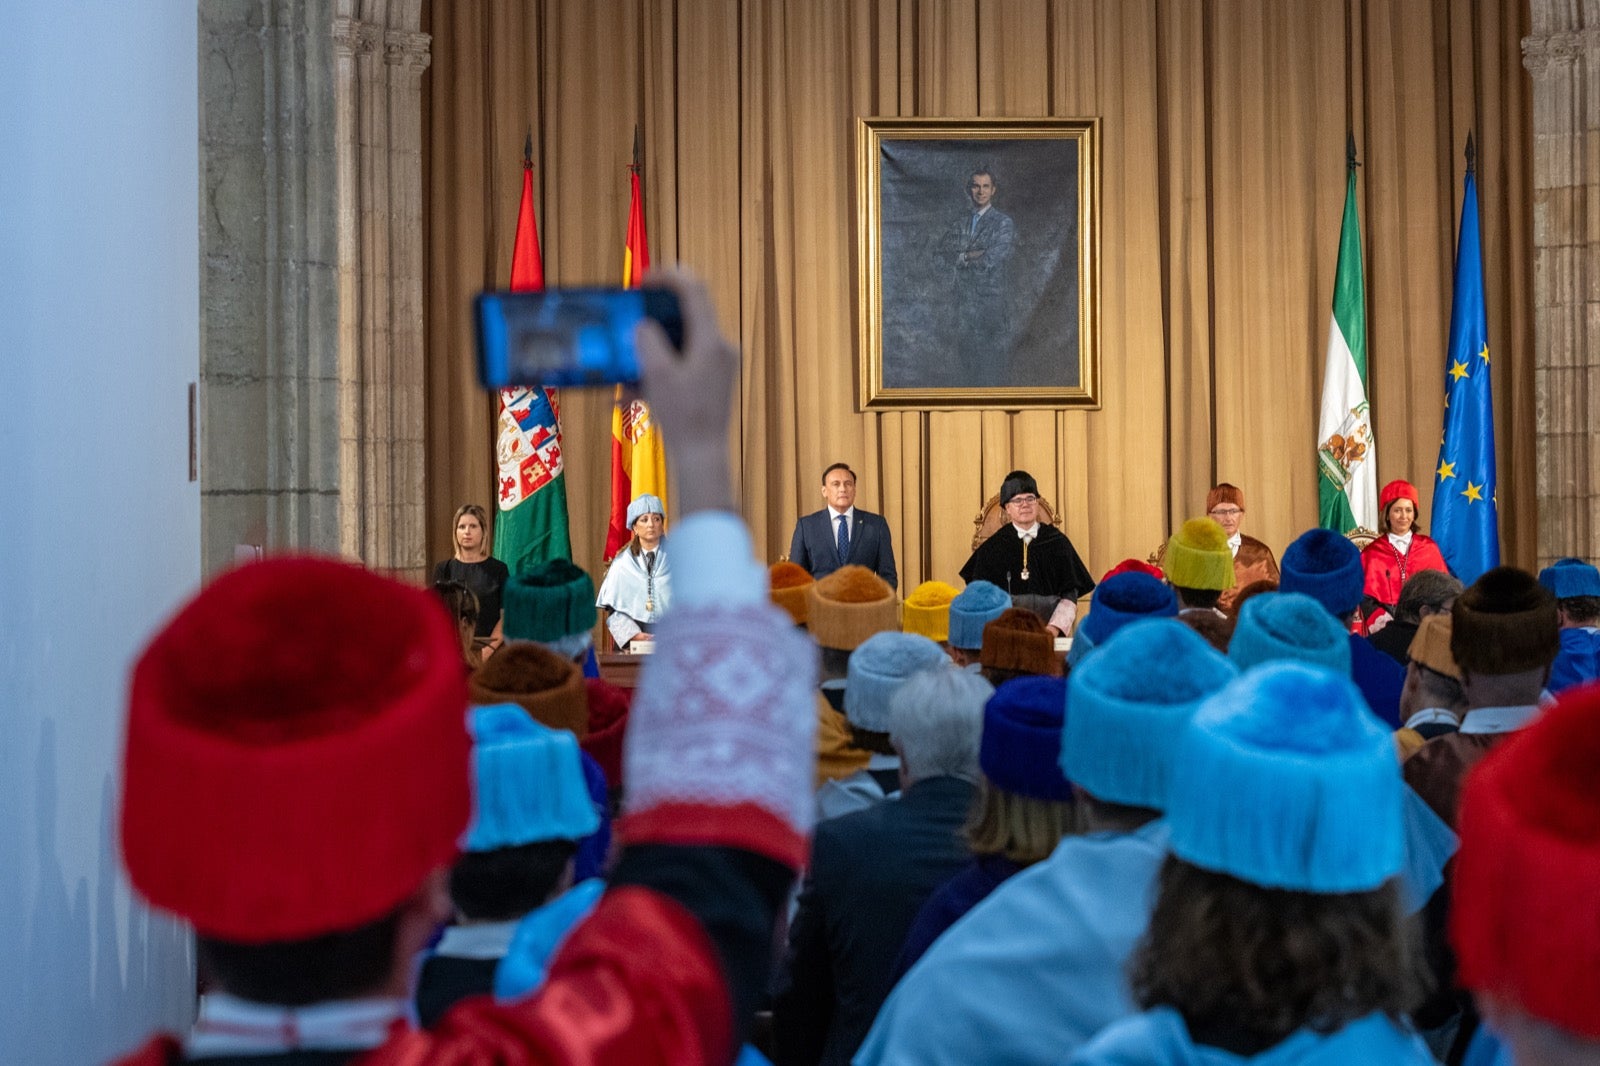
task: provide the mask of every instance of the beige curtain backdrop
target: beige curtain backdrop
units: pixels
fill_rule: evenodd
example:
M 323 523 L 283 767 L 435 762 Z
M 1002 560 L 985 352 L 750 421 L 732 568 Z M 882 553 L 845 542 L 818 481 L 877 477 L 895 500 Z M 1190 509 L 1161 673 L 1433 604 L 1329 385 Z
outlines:
M 952 579 L 968 553 L 974 515 L 1010 467 L 1032 470 L 1093 572 L 1153 549 L 1177 522 L 1198 513 L 1214 479 L 1239 483 L 1248 499 L 1247 529 L 1279 550 L 1316 520 L 1315 432 L 1345 178 L 1345 132 L 1357 141 L 1379 480 L 1417 481 L 1428 514 L 1440 430 L 1453 257 L 1467 132 L 1476 134 L 1499 453 L 1500 512 L 1507 560 L 1532 564 L 1535 523 L 1529 84 L 1519 58 L 1527 17 L 1521 3 L 1465 0 L 455 0 L 428 5 L 434 53 L 425 88 L 429 515 L 432 556 L 449 554 L 449 517 L 460 501 L 492 501 L 492 406 L 472 381 L 469 296 L 507 281 L 526 129 L 533 128 L 538 210 L 548 284 L 613 283 L 620 278 L 634 126 L 644 134 L 646 207 L 653 260 L 688 262 L 709 278 L 726 329 L 746 354 L 739 413 L 741 500 L 759 549 L 773 561 L 786 551 L 795 516 L 818 507 L 821 468 L 841 459 L 860 474 L 860 506 L 885 513 L 895 534 L 904 591 L 925 578 Z M 855 399 L 858 291 L 854 121 L 867 116 L 1098 116 L 1102 117 L 1101 411 L 858 412 Z M 561 395 L 571 525 L 577 562 L 598 567 L 608 509 L 610 394 L 570 390 Z

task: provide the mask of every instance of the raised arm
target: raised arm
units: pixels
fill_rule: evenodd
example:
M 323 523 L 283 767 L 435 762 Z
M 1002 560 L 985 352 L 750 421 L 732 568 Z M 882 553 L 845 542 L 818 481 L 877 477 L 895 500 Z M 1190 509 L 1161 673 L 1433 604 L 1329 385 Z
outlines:
M 678 291 L 686 322 L 684 350 L 676 353 L 653 322 L 640 327 L 638 337 L 646 390 L 675 468 L 685 474 L 677 490 L 678 521 L 673 536 L 674 600 L 657 633 L 657 652 L 645 662 L 631 715 L 625 755 L 628 803 L 616 831 L 625 849 L 598 907 L 561 948 L 541 993 L 519 1005 L 468 1004 L 447 1016 L 420 1062 L 465 1062 L 492 1050 L 487 1062 L 730 1063 L 770 971 L 775 918 L 806 855 L 812 815 L 811 787 L 816 650 L 768 600 L 765 569 L 754 557 L 748 531 L 734 513 L 728 457 L 728 418 L 737 375 L 737 353 L 722 337 L 704 287 L 680 272 L 651 278 Z

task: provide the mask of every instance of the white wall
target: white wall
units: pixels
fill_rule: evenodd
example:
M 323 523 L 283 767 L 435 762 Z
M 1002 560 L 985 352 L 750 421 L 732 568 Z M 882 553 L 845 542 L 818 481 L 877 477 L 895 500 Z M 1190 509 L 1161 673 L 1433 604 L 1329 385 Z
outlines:
M 132 903 L 117 861 L 114 822 L 125 676 L 131 658 L 151 630 L 199 581 L 199 493 L 188 479 L 187 387 L 198 368 L 197 18 L 195 4 L 161 0 L 6 0 L 0 43 L 0 560 L 0 824 L 0 1063 L 95 1063 L 129 1047 L 154 1027 L 185 1024 L 194 985 L 187 933 Z

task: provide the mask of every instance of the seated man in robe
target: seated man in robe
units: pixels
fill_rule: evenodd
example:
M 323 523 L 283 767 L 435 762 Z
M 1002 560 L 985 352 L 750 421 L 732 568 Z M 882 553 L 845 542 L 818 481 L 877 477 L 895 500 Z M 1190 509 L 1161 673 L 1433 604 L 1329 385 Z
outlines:
M 1280 577 L 1278 565 L 1273 552 L 1265 543 L 1240 531 L 1246 510 L 1242 490 L 1225 481 L 1213 487 L 1207 495 L 1206 514 L 1218 523 L 1225 533 L 1228 547 L 1233 556 L 1235 576 L 1232 588 L 1224 589 L 1217 605 L 1226 611 L 1231 609 L 1240 591 L 1258 581 L 1278 582 Z
M 1054 526 L 1040 522 L 1038 487 L 1033 477 L 1021 469 L 1006 474 L 998 497 L 1009 521 L 977 547 L 959 572 L 966 583 L 982 580 L 995 584 L 1012 597 L 1017 606 L 1032 610 L 1046 621 L 1055 638 L 1069 634 L 1077 612 L 1077 600 L 1091 593 L 1096 585 L 1068 537 Z

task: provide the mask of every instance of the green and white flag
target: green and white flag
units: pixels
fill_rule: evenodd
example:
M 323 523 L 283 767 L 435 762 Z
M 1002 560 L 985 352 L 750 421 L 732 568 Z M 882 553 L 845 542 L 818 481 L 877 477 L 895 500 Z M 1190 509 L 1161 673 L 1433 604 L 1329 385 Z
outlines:
M 1369 414 L 1365 298 L 1359 226 L 1357 214 L 1353 147 L 1340 237 L 1327 356 L 1318 427 L 1319 525 L 1345 534 L 1357 526 L 1377 529 L 1376 456 Z

